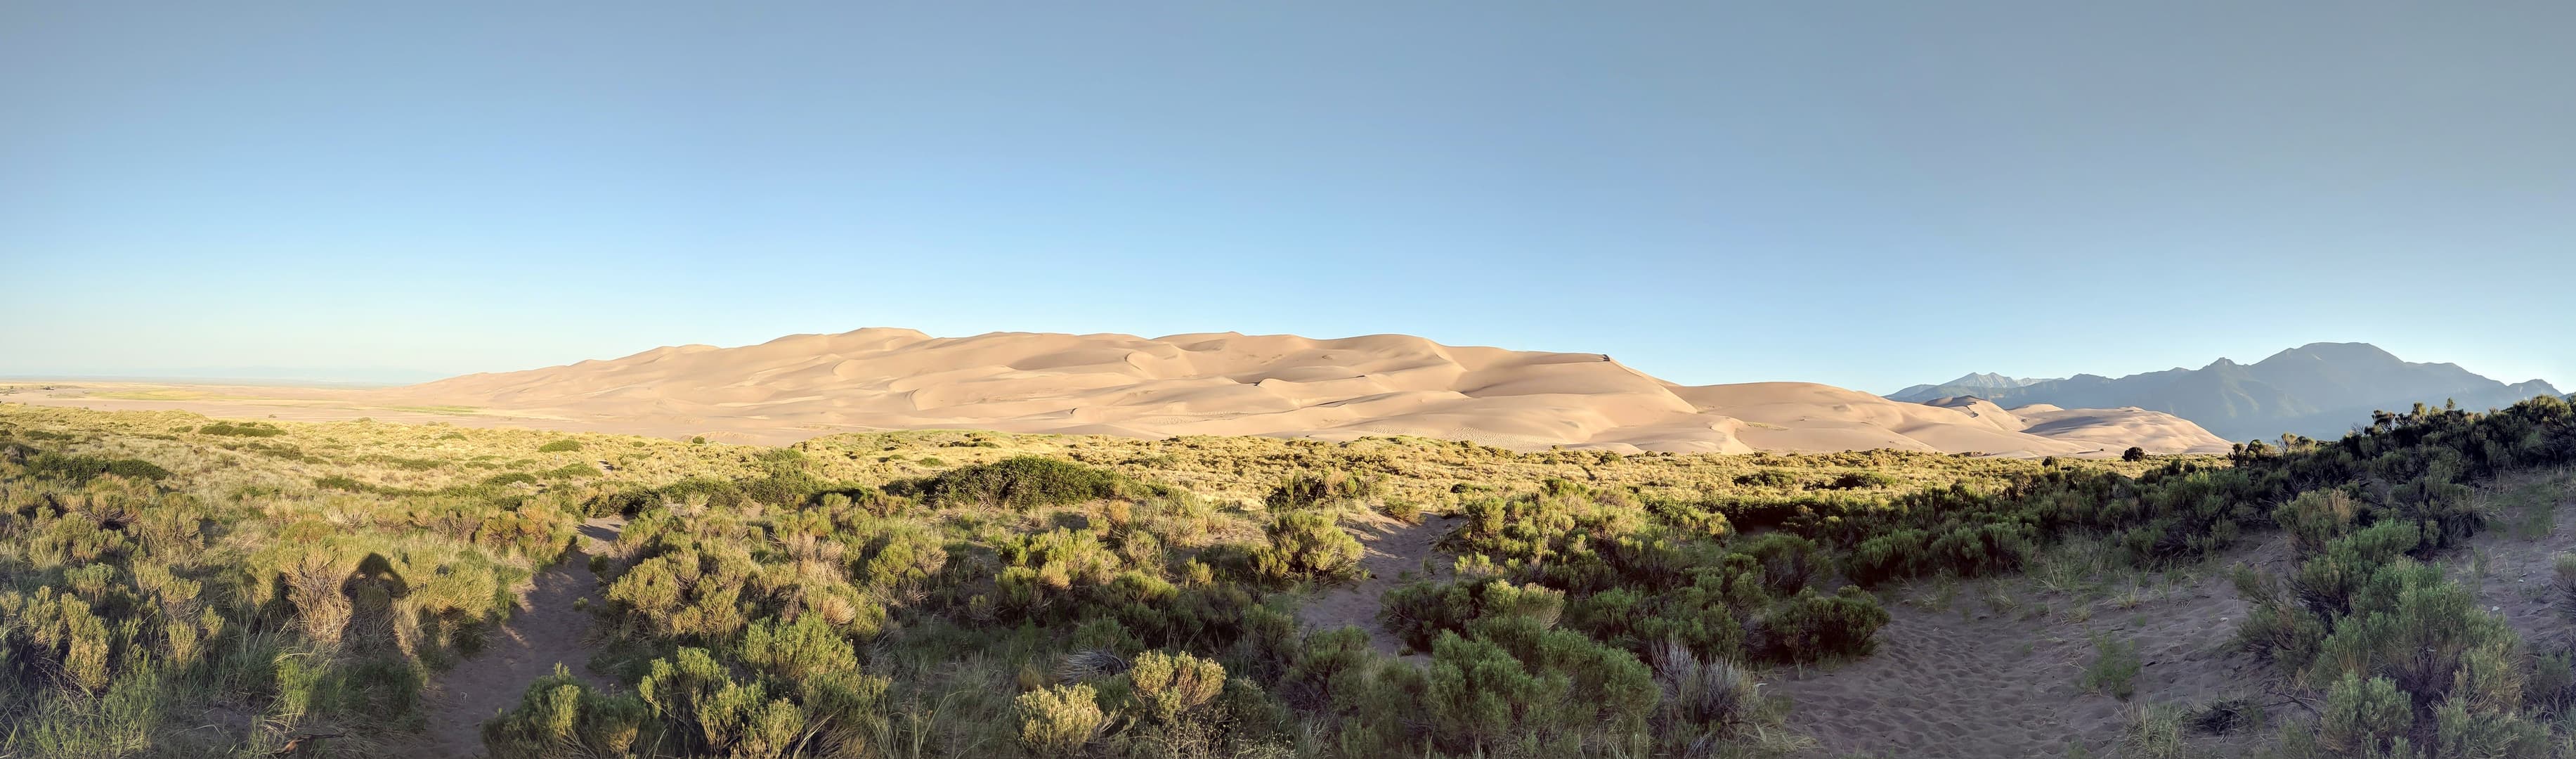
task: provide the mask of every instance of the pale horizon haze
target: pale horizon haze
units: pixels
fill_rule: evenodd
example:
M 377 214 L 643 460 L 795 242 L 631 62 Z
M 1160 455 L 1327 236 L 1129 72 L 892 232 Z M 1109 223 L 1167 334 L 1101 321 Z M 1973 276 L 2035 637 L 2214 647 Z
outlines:
M 2370 342 L 2412 362 L 2451 362 L 2500 381 L 2576 384 L 2576 296 L 2576 5 L 2549 3 L 1772 4 L 1333 3 L 1288 5 L 596 4 L 373 6 L 254 2 L 184 5 L 16 3 L 0 9 L 0 377 L 255 370 L 297 378 L 399 381 L 547 366 L 692 342 L 728 346 L 884 325 L 958 337 L 985 332 L 1416 334 L 1444 343 L 1602 353 L 1674 383 L 1806 380 L 1880 393 L 1975 372 L 2062 378 L 2252 361 L 2307 342 Z

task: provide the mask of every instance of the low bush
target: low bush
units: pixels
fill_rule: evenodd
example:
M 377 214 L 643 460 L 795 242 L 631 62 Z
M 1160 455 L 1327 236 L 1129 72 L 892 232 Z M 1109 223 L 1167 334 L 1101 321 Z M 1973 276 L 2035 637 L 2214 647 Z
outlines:
M 1526 741 L 1539 743 L 1534 748 L 1562 750 L 1569 737 L 1562 734 L 1578 710 L 1572 707 L 1573 678 L 1563 673 L 1535 672 L 1497 644 L 1444 632 L 1435 639 L 1424 700 L 1432 740 L 1441 750 L 1458 754 L 1501 752 Z
M 1565 609 L 1565 593 L 1534 584 L 1517 586 L 1503 580 L 1448 582 L 1417 581 L 1388 590 L 1381 598 L 1380 624 L 1414 650 L 1428 650 L 1441 632 L 1465 632 L 1471 623 L 1481 619 L 1508 616 L 1531 618 L 1543 626 L 1555 624 Z
M 1655 716 L 1656 732 L 1668 750 L 1684 755 L 1700 753 L 1756 722 L 1764 702 L 1754 675 L 1733 662 L 1722 658 L 1702 658 L 1687 647 L 1673 641 L 1658 648 L 1653 660 L 1654 677 L 1662 692 Z
M 251 422 L 236 423 L 220 421 L 197 428 L 199 433 L 211 435 L 245 437 L 271 437 L 285 434 L 285 430 L 270 424 Z
M 1807 587 L 1808 583 L 1829 566 L 1830 559 L 1816 542 L 1793 534 L 1773 532 L 1754 539 L 1734 550 L 1752 557 L 1759 567 L 1765 589 L 1776 595 L 1789 595 Z
M 558 662 L 554 674 L 532 683 L 518 708 L 486 722 L 481 729 L 485 748 L 491 759 L 558 759 L 577 756 L 624 756 L 644 738 L 646 729 L 659 729 L 648 706 L 636 695 L 606 695 L 583 685 Z
M 1903 484 L 1902 480 L 1883 473 L 1871 471 L 1846 472 L 1836 477 L 1828 486 L 1832 489 L 1842 490 L 1895 487 Z
M 601 476 L 603 472 L 594 465 L 586 462 L 574 462 L 557 468 L 536 473 L 538 477 L 545 479 L 569 479 Z
M 579 451 L 583 449 L 582 442 L 568 438 L 551 441 L 539 446 L 537 450 L 544 453 Z
M 1169 729 L 1182 726 L 1215 701 L 1227 684 L 1223 666 L 1185 653 L 1174 654 L 1148 652 L 1139 656 L 1126 673 L 1128 692 L 1140 715 L 1152 724 Z
M 2414 710 L 2409 697 L 2388 678 L 2376 677 L 2365 680 L 2360 674 L 2346 672 L 2328 690 L 2325 707 L 2320 716 L 2316 736 L 2319 747 L 2337 756 L 2366 757 L 2409 757 L 2415 755 L 2407 736 L 2414 723 Z
M 492 476 L 483 480 L 483 485 L 496 487 L 522 484 L 538 484 L 540 480 L 537 474 L 522 472 L 511 472 Z
M 1809 588 L 1772 606 L 1761 618 L 1759 627 L 1766 656 L 1783 662 L 1806 663 L 1836 658 L 1863 656 L 1874 651 L 1874 634 L 1891 618 L 1874 596 L 1848 585 L 1829 597 Z
M 912 487 L 934 504 L 969 504 L 1025 509 L 1119 497 L 1138 486 L 1118 473 L 1057 459 L 1037 456 L 1019 456 L 988 464 L 960 466 L 916 483 Z
M 93 456 L 44 453 L 29 458 L 24 467 L 37 476 L 63 480 L 75 485 L 84 485 L 101 476 L 114 476 L 142 480 L 162 480 L 172 476 L 171 472 L 151 462 L 133 458 L 113 459 Z
M 1051 686 L 1022 694 L 1013 701 L 1013 711 L 1019 723 L 1018 743 L 1031 753 L 1043 757 L 1074 757 L 1097 737 L 1107 722 L 1107 717 L 1096 702 L 1097 692 L 1091 685 Z
M 1322 472 L 1298 472 L 1282 480 L 1263 500 L 1269 509 L 1279 510 L 1309 507 L 1334 501 L 1363 499 L 1377 494 L 1380 482 L 1375 478 L 1352 475 L 1341 471 Z
M 1747 487 L 1784 488 L 1795 488 L 1801 481 L 1798 475 L 1784 470 L 1767 468 L 1736 476 L 1733 480 L 1734 484 Z
M 1408 525 L 1419 524 L 1422 518 L 1421 505 L 1412 500 L 1405 498 L 1387 498 L 1381 504 L 1380 509 L 1387 517 Z
M 1351 579 L 1357 575 L 1364 549 L 1357 539 L 1338 526 L 1332 516 L 1312 511 L 1295 511 L 1275 515 L 1263 529 L 1269 543 L 1257 551 L 1254 558 L 1256 571 L 1262 576 L 1277 581 L 1323 580 L 1328 581 Z

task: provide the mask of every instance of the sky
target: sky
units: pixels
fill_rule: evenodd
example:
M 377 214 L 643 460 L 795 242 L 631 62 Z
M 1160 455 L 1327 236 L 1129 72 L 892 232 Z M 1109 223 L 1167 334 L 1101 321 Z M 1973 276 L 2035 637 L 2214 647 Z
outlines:
M 1809 380 L 1880 392 L 1983 370 L 2024 376 L 2113 375 L 2260 357 L 2311 341 L 2370 341 L 2412 361 L 2450 361 L 2495 378 L 2576 384 L 2576 44 L 2576 3 L 1447 3 L 266 3 L 4 3 L 0 21 L 0 375 L 227 373 L 400 380 L 544 366 L 686 343 L 743 345 L 791 334 L 898 325 L 948 337 L 990 332 L 1417 334 L 1445 343 L 1601 353 L 1676 383 Z

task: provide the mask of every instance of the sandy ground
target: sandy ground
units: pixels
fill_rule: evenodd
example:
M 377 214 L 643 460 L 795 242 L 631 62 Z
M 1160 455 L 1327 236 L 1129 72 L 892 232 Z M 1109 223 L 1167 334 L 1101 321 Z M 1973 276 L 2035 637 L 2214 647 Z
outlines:
M 1393 520 L 1381 520 L 1355 529 L 1365 549 L 1361 565 L 1370 575 L 1362 581 L 1325 590 L 1301 604 L 1297 617 L 1307 629 L 1326 630 L 1352 625 L 1368 631 L 1373 648 L 1390 655 L 1403 654 L 1401 640 L 1383 629 L 1377 620 L 1382 594 L 1402 583 L 1421 578 L 1441 579 L 1450 575 L 1452 557 L 1435 550 L 1434 543 L 1458 524 L 1457 515 L 1426 516 L 1420 524 L 1409 525 Z M 1424 574 L 1424 561 L 1431 563 L 1429 575 Z M 1411 659 L 1428 660 L 1426 656 L 1414 655 Z
M 1441 344 L 1402 334 L 1319 340 L 1287 335 L 1197 334 L 1161 337 L 1011 333 L 937 339 L 913 330 L 875 328 L 834 335 L 797 335 L 745 347 L 680 346 L 521 372 L 469 375 L 408 387 L 363 389 L 93 387 L 87 382 L 46 390 L 0 383 L 0 400 L 100 408 L 179 408 L 215 415 L 315 419 L 356 418 L 604 431 L 774 444 L 845 431 L 940 428 L 1161 437 L 1175 435 L 1274 435 L 1335 440 L 1399 433 L 1537 451 L 1555 446 L 1622 451 L 1726 452 L 1892 449 L 2030 456 L 2113 456 L 2133 444 L 2155 452 L 2225 452 L 2228 444 L 2185 420 L 2141 410 L 2038 410 L 2028 419 L 1973 399 L 1940 405 L 1904 403 L 1820 384 L 1782 382 L 1689 386 L 1667 383 L 1599 354 L 1533 352 Z
M 2176 576 L 2144 575 L 2147 586 L 2112 586 L 2103 598 L 2050 590 L 2028 577 L 1958 583 L 1948 600 L 1934 583 L 1919 583 L 1882 592 L 1892 617 L 1873 656 L 1823 671 L 1792 669 L 1772 672 L 1764 692 L 1792 700 L 1789 727 L 1819 741 L 1815 756 L 2007 758 L 2113 755 L 2134 704 L 2166 704 L 2189 708 L 2234 695 L 2272 704 L 2276 680 L 2267 665 L 2233 647 L 2234 620 L 2241 620 L 2248 604 L 2236 595 L 2223 569 L 2237 560 L 2278 570 L 2289 558 L 2285 541 L 2275 539 L 2259 547 L 2243 549 Z M 2096 658 L 2092 635 L 2135 642 L 2142 666 L 2130 701 L 2088 691 L 2081 683 L 2086 666 Z M 2225 754 L 2266 737 L 2259 729 L 2230 736 L 2193 736 L 2200 747 Z
M 2566 650 L 2576 645 L 2576 629 L 2568 625 L 2569 613 L 2554 594 L 2554 557 L 2576 551 L 2576 508 L 2566 508 L 2576 504 L 2576 468 L 2547 472 L 2523 473 L 2486 488 L 2481 497 L 2496 501 L 2498 491 L 2522 491 L 2511 505 L 2498 504 L 2497 525 L 2470 540 L 2465 549 L 2444 557 L 2453 576 L 2476 588 L 2484 605 L 2505 618 L 2532 650 L 2542 652 Z
M 518 611 L 494 633 L 483 652 L 434 677 L 425 705 L 430 719 L 427 740 L 407 755 L 419 759 L 463 759 L 482 755 L 481 724 L 498 713 L 518 706 L 531 682 L 550 674 L 558 662 L 593 687 L 612 688 L 616 686 L 587 669 L 591 648 L 592 613 L 575 607 L 575 599 L 587 597 L 594 606 L 601 601 L 597 579 L 588 567 L 588 556 L 600 554 L 623 526 L 620 518 L 595 518 L 583 523 L 583 549 L 537 574 L 530 586 L 521 590 Z

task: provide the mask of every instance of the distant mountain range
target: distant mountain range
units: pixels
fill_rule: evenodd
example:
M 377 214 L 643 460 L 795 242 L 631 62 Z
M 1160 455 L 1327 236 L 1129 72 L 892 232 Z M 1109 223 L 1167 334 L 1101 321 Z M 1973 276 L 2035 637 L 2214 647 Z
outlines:
M 2083 373 L 2066 379 L 2028 380 L 1993 374 L 1971 374 L 1948 383 L 1913 386 L 1887 396 L 1891 400 L 1920 403 L 1950 396 L 1976 396 L 2007 407 L 2035 404 L 2091 408 L 2133 407 L 2169 413 L 2196 423 L 2222 437 L 2238 441 L 2276 438 L 2286 432 L 2321 438 L 2337 437 L 2369 419 L 2374 410 L 2404 410 L 2419 402 L 2435 405 L 2454 400 L 2464 407 L 2483 410 L 2561 391 L 2538 379 L 2510 385 L 2469 372 L 2453 363 L 2410 363 L 2368 343 L 2315 343 L 2283 351 L 2250 366 L 2222 358 L 2198 370 L 2180 368 L 2113 378 Z
M 1951 396 L 1972 395 L 1985 396 L 1992 391 L 2013 389 L 2056 380 L 2040 378 L 2018 378 L 1992 373 L 1972 373 L 1944 383 L 1915 385 L 1883 397 L 1904 402 L 1925 402 Z

